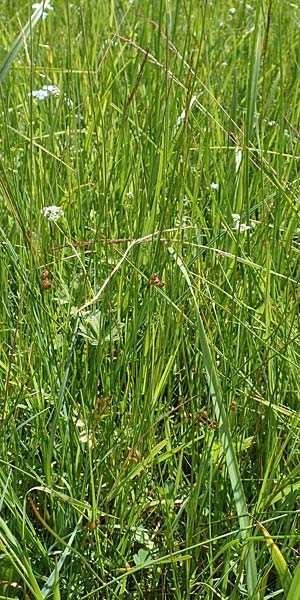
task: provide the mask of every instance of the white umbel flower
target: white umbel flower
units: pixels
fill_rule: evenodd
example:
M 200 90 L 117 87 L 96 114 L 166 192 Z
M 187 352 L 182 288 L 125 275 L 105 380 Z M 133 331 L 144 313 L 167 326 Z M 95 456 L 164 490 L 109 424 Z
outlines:
M 239 214 L 235 213 L 233 213 L 232 216 L 234 223 L 234 229 L 240 231 L 240 232 L 244 232 L 252 229 L 252 227 L 243 223 L 239 222 L 241 221 L 241 218 Z
M 54 205 L 52 206 L 48 206 L 43 208 L 41 211 L 42 216 L 44 216 L 48 221 L 57 222 L 60 217 L 64 216 L 64 211 L 59 207 Z
M 29 96 L 33 96 L 39 100 L 43 100 L 51 96 L 59 96 L 60 92 L 60 90 L 57 86 L 53 85 L 44 85 L 42 89 L 37 90 L 33 90 L 33 91 L 28 93 Z
M 48 13 L 45 11 L 52 11 L 55 9 L 51 6 L 50 2 L 38 2 L 33 4 L 32 5 L 32 9 L 35 10 L 42 8 L 43 9 L 45 8 L 46 10 L 42 10 L 41 16 L 44 21 L 48 16 Z

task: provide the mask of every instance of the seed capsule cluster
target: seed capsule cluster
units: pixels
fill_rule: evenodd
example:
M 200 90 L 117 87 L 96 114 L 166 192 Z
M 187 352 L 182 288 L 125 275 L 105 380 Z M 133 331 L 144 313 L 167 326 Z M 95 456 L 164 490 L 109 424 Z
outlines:
M 161 288 L 165 286 L 165 282 L 161 281 L 158 276 L 158 273 L 153 273 L 148 283 L 148 286 L 155 285 L 153 286 L 159 287 Z
M 47 269 L 46 269 L 41 272 L 41 286 L 43 290 L 49 290 L 52 286 L 52 284 L 49 278 L 51 276 L 51 272 Z

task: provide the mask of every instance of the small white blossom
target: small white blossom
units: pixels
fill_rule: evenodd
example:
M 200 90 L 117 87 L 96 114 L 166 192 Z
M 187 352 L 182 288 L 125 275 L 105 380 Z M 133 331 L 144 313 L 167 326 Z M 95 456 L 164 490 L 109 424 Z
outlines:
M 179 126 L 184 120 L 186 116 L 186 110 L 184 109 L 178 118 L 176 122 L 176 127 L 180 127 Z M 190 110 L 197 99 L 197 95 L 194 95 L 191 99 L 189 103 L 188 110 Z
M 87 431 L 83 430 L 80 434 L 79 437 L 79 441 L 82 443 L 88 443 L 89 447 L 93 447 L 93 443 L 92 439 L 90 435 Z
M 51 3 L 47 3 L 47 6 L 44 1 L 41 2 L 32 4 L 32 9 L 34 10 L 38 9 L 42 6 L 43 8 L 45 5 L 46 10 L 43 10 L 43 11 L 41 16 L 44 21 L 48 16 L 48 12 L 46 11 L 51 11 L 55 9 L 49 4 Z
M 236 173 L 238 172 L 242 161 L 242 151 L 241 149 L 237 147 L 235 150 L 235 165 Z
M 251 230 L 252 228 L 252 227 L 245 224 L 239 224 L 239 227 L 238 228 L 240 232 L 243 232 L 247 230 Z
M 240 222 L 241 218 L 239 214 L 235 213 L 233 213 L 232 216 L 234 223 L 234 229 L 239 231 L 242 232 L 246 231 L 247 230 L 251 230 L 252 228 L 251 226 L 244 224 Z
M 130 192 L 126 192 L 128 193 L 126 194 L 129 199 L 132 199 L 133 197 L 133 192 L 132 191 L 128 191 Z
M 64 99 L 66 103 L 69 108 L 73 108 L 73 101 L 68 97 L 66 93 L 64 95 Z
M 60 207 L 56 206 L 47 206 L 49 207 L 44 207 L 41 211 L 42 216 L 44 216 L 48 221 L 57 222 L 60 217 L 64 216 L 64 212 Z
M 45 91 L 41 90 L 35 90 L 37 91 L 33 91 L 27 94 L 30 96 L 31 95 L 39 100 L 44 100 L 48 95 Z
M 79 441 L 82 443 L 86 443 L 90 446 L 88 447 L 93 447 L 93 442 L 91 432 L 85 428 L 85 424 L 84 423 L 81 419 L 77 419 L 76 423 L 74 424 L 81 430 L 79 434 Z
M 57 86 L 51 85 L 44 85 L 42 89 L 34 91 L 28 93 L 29 96 L 33 96 L 39 100 L 43 100 L 50 96 L 57 96 L 60 94 L 60 90 Z
M 236 12 L 236 8 L 233 7 L 229 9 L 229 11 L 230 15 L 234 15 Z
M 219 184 L 214 182 L 212 182 L 210 188 L 211 186 L 211 190 L 212 189 L 218 190 L 219 188 Z

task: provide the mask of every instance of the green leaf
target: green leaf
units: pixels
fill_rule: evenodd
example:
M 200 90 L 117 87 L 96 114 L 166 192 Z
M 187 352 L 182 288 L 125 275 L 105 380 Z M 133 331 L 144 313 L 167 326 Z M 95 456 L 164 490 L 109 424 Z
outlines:
M 133 556 L 133 559 L 136 566 L 141 566 L 145 565 L 145 566 L 149 565 L 152 561 L 152 557 L 148 549 L 145 549 L 141 548 L 138 552 L 138 553 Z

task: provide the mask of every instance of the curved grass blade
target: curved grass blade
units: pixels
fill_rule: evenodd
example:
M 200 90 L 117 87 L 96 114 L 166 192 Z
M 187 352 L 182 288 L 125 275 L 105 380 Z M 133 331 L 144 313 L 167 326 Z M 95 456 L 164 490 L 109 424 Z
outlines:
M 11 66 L 17 55 L 24 45 L 27 37 L 29 36 L 32 30 L 38 22 L 49 5 L 51 0 L 44 0 L 36 9 L 29 20 L 16 39 L 11 47 L 4 60 L 0 66 L 0 84 L 4 80 Z
M 62 567 L 67 557 L 71 551 L 71 547 L 78 529 L 78 526 L 81 521 L 81 518 L 71 535 L 63 552 L 59 560 L 56 562 L 55 567 L 41 591 L 43 598 L 46 598 L 50 592 L 54 590 L 54 597 L 60 598 L 59 583 L 59 574 Z
M 260 523 L 256 521 L 257 525 L 263 534 L 265 538 L 267 547 L 269 551 L 273 563 L 280 578 L 284 593 L 286 598 L 290 596 L 289 592 L 291 587 L 292 580 L 292 576 L 290 572 L 287 564 L 279 548 L 272 538 L 269 533 L 264 526 Z M 291 596 L 292 599 L 300 598 L 300 590 L 298 586 L 298 596 Z
M 289 593 L 287 597 L 287 600 L 300 600 L 300 562 L 299 562 L 296 567 L 294 573 L 289 591 Z
M 242 539 L 246 541 L 251 526 L 242 482 L 240 475 L 229 426 L 223 402 L 222 394 L 214 362 L 201 316 L 190 278 L 187 270 L 181 259 L 172 247 L 168 247 L 169 252 L 175 261 L 184 276 L 195 305 L 200 337 L 201 348 L 206 371 L 208 384 L 219 428 L 220 438 L 224 453 L 232 489 L 239 522 L 240 532 Z M 247 585 L 250 600 L 258 599 L 257 584 L 257 570 L 253 542 L 249 542 L 247 557 L 245 562 Z

